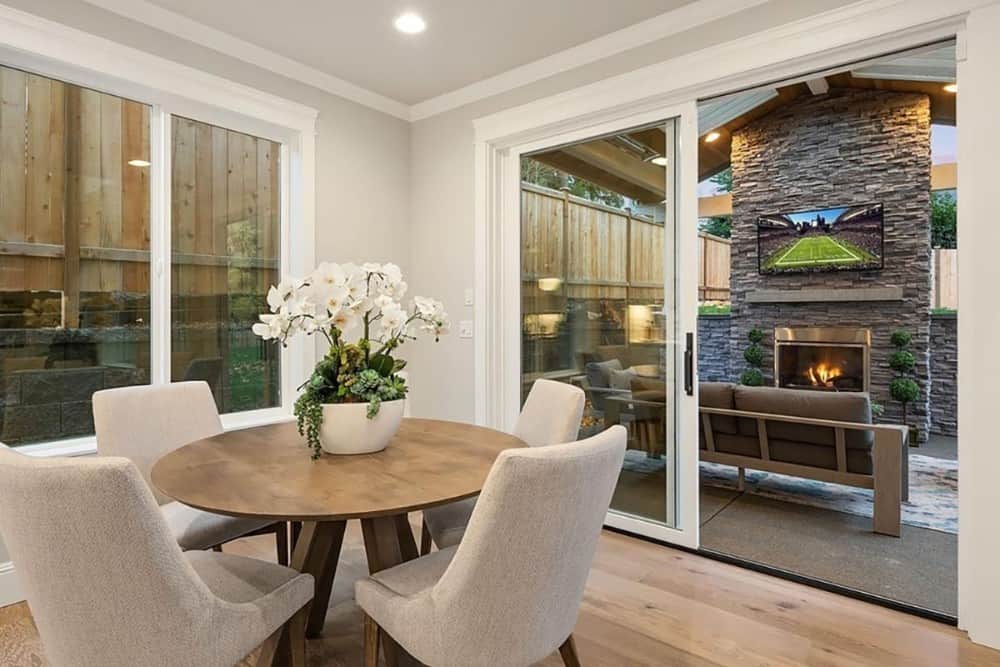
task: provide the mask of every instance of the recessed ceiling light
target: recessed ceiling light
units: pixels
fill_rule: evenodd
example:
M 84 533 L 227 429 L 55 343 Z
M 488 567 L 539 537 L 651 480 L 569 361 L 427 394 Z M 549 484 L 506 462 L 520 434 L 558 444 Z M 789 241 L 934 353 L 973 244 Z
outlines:
M 139 159 L 129 160 L 128 165 L 136 167 L 148 167 L 152 164 L 148 161 Z
M 417 34 L 423 32 L 426 28 L 426 23 L 423 18 L 416 14 L 411 12 L 407 12 L 397 17 L 394 22 L 394 25 L 397 30 L 406 34 Z
M 666 166 L 668 163 L 668 159 L 663 156 L 658 156 L 651 159 L 650 162 L 655 165 L 660 166 Z
M 704 141 L 708 143 L 714 142 L 720 138 L 721 134 L 717 131 L 712 131 L 706 135 Z
M 944 86 L 943 90 L 950 93 L 958 93 L 958 88 L 957 83 L 951 83 Z

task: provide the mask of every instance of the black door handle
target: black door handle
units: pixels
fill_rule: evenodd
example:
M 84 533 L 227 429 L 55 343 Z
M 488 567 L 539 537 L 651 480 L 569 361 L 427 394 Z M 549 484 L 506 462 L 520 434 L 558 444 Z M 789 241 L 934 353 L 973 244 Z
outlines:
M 694 395 L 693 360 L 693 348 L 694 340 L 692 332 L 686 332 L 686 345 L 684 355 L 684 386 L 686 394 L 690 396 Z

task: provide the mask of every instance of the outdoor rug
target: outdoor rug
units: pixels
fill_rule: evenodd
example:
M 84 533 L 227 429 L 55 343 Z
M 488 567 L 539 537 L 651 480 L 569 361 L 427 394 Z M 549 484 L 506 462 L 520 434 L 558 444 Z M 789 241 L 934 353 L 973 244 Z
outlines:
M 910 470 L 910 498 L 902 507 L 902 522 L 908 525 L 956 534 L 958 530 L 958 461 L 911 453 L 909 458 Z M 746 492 L 763 497 L 868 517 L 873 515 L 873 491 L 779 474 L 747 469 L 746 475 Z M 701 484 L 735 490 L 737 478 L 737 468 L 708 462 L 700 462 Z M 643 451 L 628 450 L 623 469 L 631 472 L 648 474 L 664 470 L 666 464 L 662 458 L 649 458 Z

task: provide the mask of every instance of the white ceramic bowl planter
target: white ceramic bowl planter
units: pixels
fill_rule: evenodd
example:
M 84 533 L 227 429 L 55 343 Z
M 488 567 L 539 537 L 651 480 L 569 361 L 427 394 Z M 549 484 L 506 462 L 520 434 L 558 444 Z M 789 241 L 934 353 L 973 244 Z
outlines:
M 323 452 L 340 455 L 372 453 L 385 449 L 400 427 L 405 405 L 405 399 L 382 402 L 378 414 L 372 419 L 367 418 L 368 403 L 323 404 L 323 422 L 319 436 Z

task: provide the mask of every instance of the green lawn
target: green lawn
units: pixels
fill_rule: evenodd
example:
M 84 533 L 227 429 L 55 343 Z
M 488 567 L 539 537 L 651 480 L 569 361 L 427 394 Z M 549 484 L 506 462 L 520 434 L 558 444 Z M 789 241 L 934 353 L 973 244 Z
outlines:
M 763 264 L 763 270 L 781 270 L 809 268 L 816 266 L 837 266 L 848 267 L 858 264 L 878 263 L 878 258 L 861 248 L 843 239 L 835 239 L 829 236 L 807 236 L 799 239 L 787 247 L 776 253 Z

